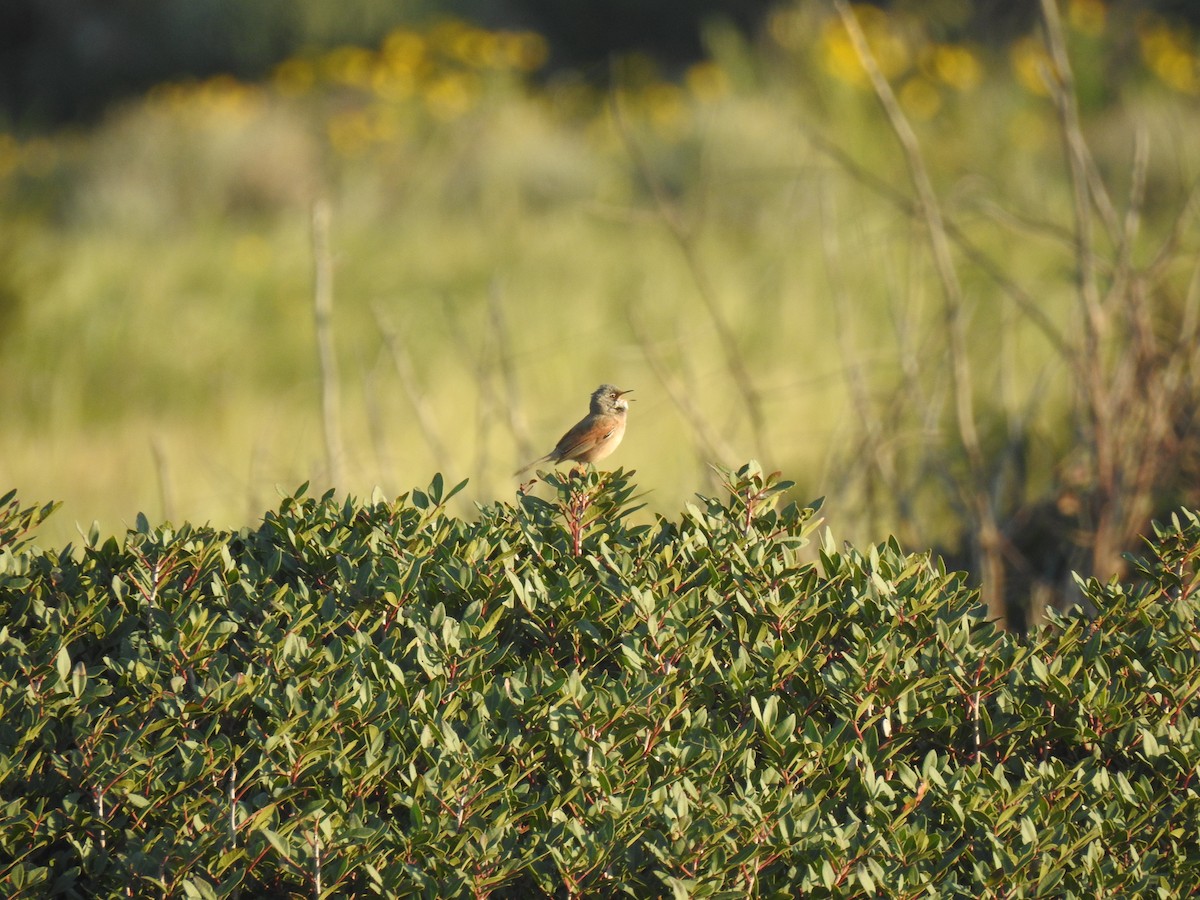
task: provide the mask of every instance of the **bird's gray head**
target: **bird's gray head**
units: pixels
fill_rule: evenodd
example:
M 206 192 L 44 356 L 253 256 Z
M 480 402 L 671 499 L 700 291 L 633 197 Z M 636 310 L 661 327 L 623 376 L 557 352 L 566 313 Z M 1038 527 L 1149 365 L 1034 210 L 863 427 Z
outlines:
M 611 414 L 624 413 L 628 408 L 628 400 L 623 397 L 632 390 L 621 390 L 610 384 L 602 384 L 592 393 L 590 401 L 590 413 L 595 414 Z

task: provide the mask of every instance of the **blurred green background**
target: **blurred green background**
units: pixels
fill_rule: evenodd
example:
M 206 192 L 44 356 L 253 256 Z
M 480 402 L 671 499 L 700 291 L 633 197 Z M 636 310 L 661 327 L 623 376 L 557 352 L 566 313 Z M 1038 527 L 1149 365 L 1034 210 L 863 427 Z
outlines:
M 651 510 L 672 513 L 695 491 L 714 487 L 710 466 L 756 459 L 797 481 L 803 497 L 829 496 L 826 514 L 838 537 L 878 541 L 891 531 L 973 567 L 982 546 L 1035 567 L 1097 569 L 1094 534 L 1115 491 L 1137 487 L 1131 521 L 1195 499 L 1192 304 L 1198 235 L 1190 193 L 1200 167 L 1197 43 L 1182 6 L 1072 0 L 1058 5 L 1089 170 L 1072 181 L 1069 139 L 1039 6 L 947 1 L 854 7 L 869 48 L 914 134 L 950 235 L 965 355 L 956 356 L 943 283 L 904 154 L 838 11 L 827 2 L 630 5 L 628 15 L 590 3 L 432 3 L 212 2 L 24 3 L 0 12 L 0 100 L 0 487 L 17 487 L 22 501 L 64 500 L 41 540 L 64 545 L 97 519 L 102 533 L 121 529 L 137 515 L 239 526 L 304 480 L 360 495 L 469 476 L 465 505 L 512 495 L 512 470 L 550 448 L 603 380 L 636 390 L 628 436 L 610 464 L 637 469 Z M 327 203 L 341 461 L 329 460 L 315 327 L 313 207 Z M 1150 475 L 1107 457 L 1093 401 L 1112 395 L 1115 420 L 1149 407 L 1140 390 L 1170 400 L 1141 456 L 1162 457 Z M 1098 344 L 1083 341 L 1086 273 L 1097 280 L 1109 315 Z M 968 369 L 977 447 L 962 436 L 962 364 Z M 1090 359 L 1113 393 L 1088 393 Z M 1022 542 L 1057 548 L 1044 567 Z M 1004 537 L 988 544 L 989 515 Z

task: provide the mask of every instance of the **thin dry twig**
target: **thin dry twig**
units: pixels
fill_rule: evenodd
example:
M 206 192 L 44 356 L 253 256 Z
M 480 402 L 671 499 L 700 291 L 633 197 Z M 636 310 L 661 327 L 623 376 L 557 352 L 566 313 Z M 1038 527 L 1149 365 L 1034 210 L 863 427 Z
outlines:
M 648 364 L 678 410 L 691 435 L 697 459 L 706 464 L 716 463 L 729 464 L 735 457 L 732 447 L 722 437 L 719 430 L 712 426 L 703 410 L 698 407 L 692 399 L 695 393 L 680 382 L 657 348 L 633 310 L 629 309 L 627 314 L 631 329 Z
M 835 326 L 840 351 L 844 361 L 850 399 L 864 436 L 863 443 L 867 457 L 883 486 L 883 492 L 895 505 L 901 522 L 911 522 L 912 500 L 909 488 L 899 476 L 894 455 L 889 449 L 882 420 L 874 411 L 864 373 L 864 367 L 855 350 L 851 336 L 849 308 L 850 304 L 841 274 L 842 256 L 838 232 L 827 192 L 822 192 L 820 199 L 822 248 L 832 295 Z M 874 515 L 878 505 L 872 501 L 874 480 L 868 475 L 866 481 L 868 514 Z M 872 530 L 878 530 L 873 523 Z
M 170 464 L 163 441 L 159 435 L 155 435 L 151 438 L 150 447 L 158 485 L 163 518 L 167 521 L 174 520 L 174 508 L 175 508 L 170 471 Z
M 452 471 L 453 461 L 448 446 L 441 433 L 437 418 L 426 399 L 425 393 L 416 376 L 411 357 L 400 333 L 390 321 L 385 311 L 374 303 L 372 311 L 378 330 L 391 358 L 402 388 L 415 416 L 422 435 L 434 458 L 436 466 L 443 471 Z
M 378 479 L 378 483 L 391 494 L 391 473 L 394 469 L 394 461 L 388 443 L 383 411 L 380 403 L 378 383 L 383 361 L 383 352 L 381 351 L 373 366 L 362 373 L 363 395 L 368 431 L 375 457 Z
M 1057 352 L 1066 358 L 1072 351 L 1061 332 L 1042 309 L 1042 305 L 990 258 L 952 221 L 943 220 L 945 232 L 967 260 L 977 267 L 1005 292 L 1026 317 L 1034 324 Z M 806 138 L 817 150 L 830 158 L 857 181 L 891 203 L 908 217 L 917 218 L 919 214 L 918 205 L 908 196 L 883 179 L 861 166 L 843 149 L 820 134 L 801 126 Z
M 847 0 L 835 0 L 835 7 L 903 152 L 915 194 L 920 218 L 925 225 L 935 269 L 942 287 L 944 316 L 947 330 L 954 401 L 959 439 L 970 469 L 970 483 L 964 486 L 976 521 L 980 554 L 983 598 L 992 620 L 1003 621 L 1003 571 L 999 554 L 1000 534 L 991 500 L 986 491 L 985 462 L 976 424 L 970 363 L 967 352 L 965 304 L 940 207 L 916 136 L 872 53 L 855 15 Z
M 503 293 L 499 280 L 493 280 L 489 294 L 489 318 L 496 345 L 497 363 L 503 387 L 503 395 L 505 402 L 501 404 L 505 420 L 517 446 L 519 459 L 531 458 L 536 454 L 523 404 L 514 363 L 514 354 L 503 303 Z
M 314 319 L 321 382 L 321 398 L 322 422 L 326 453 L 327 476 L 333 485 L 342 485 L 345 454 L 342 438 L 340 410 L 340 385 L 332 325 L 333 303 L 333 279 L 330 246 L 330 227 L 331 213 L 328 201 L 320 200 L 313 204 L 311 215 L 311 232 L 314 269 L 313 282 Z
M 721 309 L 697 251 L 694 238 L 680 217 L 661 180 L 648 161 L 634 137 L 624 112 L 618 91 L 613 92 L 611 106 L 616 127 L 638 172 L 649 188 L 660 217 L 680 252 L 718 339 L 726 366 L 741 396 L 758 452 L 769 457 L 766 422 L 761 394 L 755 384 L 734 332 Z
M 473 464 L 475 472 L 487 472 L 491 447 L 490 436 L 493 424 L 498 417 L 497 410 L 505 408 L 505 399 L 496 391 L 493 367 L 493 361 L 496 336 L 491 329 L 482 329 L 480 347 L 473 346 L 467 329 L 453 306 L 448 304 L 444 308 L 449 328 L 463 358 L 471 362 L 478 389 L 475 417 L 474 433 L 476 437 L 476 456 Z

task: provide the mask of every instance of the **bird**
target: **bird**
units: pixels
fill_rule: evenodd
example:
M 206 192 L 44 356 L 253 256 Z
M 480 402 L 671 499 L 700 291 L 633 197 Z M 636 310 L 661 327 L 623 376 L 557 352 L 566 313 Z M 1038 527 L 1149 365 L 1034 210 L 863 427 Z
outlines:
M 520 475 L 539 463 L 548 462 L 556 463 L 566 460 L 571 460 L 581 463 L 595 463 L 612 453 L 624 437 L 629 400 L 624 397 L 632 390 L 621 390 L 610 384 L 602 384 L 591 394 L 589 413 L 566 433 L 558 442 L 553 450 L 518 470 L 514 475 Z

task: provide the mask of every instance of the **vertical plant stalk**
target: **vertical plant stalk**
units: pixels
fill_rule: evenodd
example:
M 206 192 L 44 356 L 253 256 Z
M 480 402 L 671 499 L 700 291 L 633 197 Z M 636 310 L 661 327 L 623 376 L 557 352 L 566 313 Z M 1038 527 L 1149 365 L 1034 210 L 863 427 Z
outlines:
M 314 900 L 320 900 L 322 893 L 322 852 L 320 835 L 319 830 L 319 820 L 314 824 L 312 840 L 314 863 L 314 881 L 313 885 L 314 895 Z
M 1091 456 L 1094 502 L 1091 536 L 1091 570 L 1102 578 L 1121 573 L 1121 555 L 1152 513 L 1156 492 L 1173 463 L 1178 415 L 1195 406 L 1189 384 L 1176 376 L 1192 357 L 1188 307 L 1183 310 L 1180 335 L 1165 344 L 1155 330 L 1153 305 L 1160 261 L 1173 256 L 1180 226 L 1191 213 L 1193 200 L 1189 197 L 1157 259 L 1144 272 L 1134 268 L 1133 248 L 1140 231 L 1148 170 L 1149 143 L 1144 130 L 1136 132 L 1130 190 L 1124 217 L 1118 217 L 1088 147 L 1081 123 L 1074 79 L 1058 8 L 1054 0 L 1041 0 L 1046 49 L 1051 61 L 1044 74 L 1060 124 L 1074 207 L 1073 245 L 1080 324 L 1080 348 L 1071 370 L 1079 400 L 1085 445 Z M 1117 253 L 1109 274 L 1102 268 L 1097 247 L 1097 223 L 1104 228 Z
M 386 487 L 390 481 L 390 474 L 395 468 L 393 455 L 389 447 L 384 416 L 380 403 L 378 382 L 383 359 L 382 352 L 370 368 L 364 368 L 362 372 L 363 399 L 368 431 L 375 459 L 377 483 L 389 494 L 395 493 Z
M 991 620 L 1004 622 L 1002 541 L 991 499 L 988 494 L 985 466 L 975 418 L 971 369 L 967 351 L 965 305 L 940 207 L 916 135 L 875 59 L 854 13 L 847 0 L 835 0 L 834 4 L 859 59 L 902 150 L 916 197 L 917 214 L 925 226 L 934 266 L 942 288 L 944 317 L 948 336 L 955 415 L 959 439 L 970 469 L 969 484 L 965 485 L 978 536 L 983 600 Z
M 501 410 L 516 443 L 519 458 L 529 458 L 535 455 L 534 445 L 530 436 L 530 431 L 522 402 L 517 378 L 510 332 L 505 314 L 502 289 L 498 280 L 493 280 L 489 292 L 488 314 L 492 333 L 495 337 L 497 362 L 502 384 Z
M 842 252 L 832 210 L 828 208 L 830 202 L 824 191 L 820 198 L 822 249 L 832 297 L 832 308 L 840 353 L 844 363 L 851 404 L 862 428 L 865 455 L 871 463 L 862 479 L 865 487 L 868 514 L 872 531 L 876 531 L 878 524 L 875 520 L 880 505 L 874 501 L 876 480 L 871 473 L 872 468 L 882 484 L 884 494 L 891 498 L 904 531 L 908 533 L 912 515 L 912 499 L 909 490 L 899 475 L 880 416 L 873 413 L 869 390 L 864 373 L 865 366 L 857 353 L 850 331 L 850 305 L 845 283 L 841 276 Z
M 160 503 L 164 520 L 169 521 L 174 520 L 174 502 L 171 481 L 170 465 L 163 442 L 160 436 L 156 435 L 151 439 L 150 447 L 160 496 Z
M 1056 351 L 1066 358 L 1071 351 L 1060 329 L 1041 307 L 1040 302 L 1012 278 L 1003 267 L 995 262 L 956 225 L 951 221 L 942 221 L 946 236 L 952 241 L 962 256 L 990 279 L 1040 332 Z M 888 181 L 874 174 L 855 161 L 845 150 L 813 130 L 801 128 L 812 147 L 833 161 L 856 181 L 909 217 L 917 216 L 917 205 L 906 195 Z
M 236 787 L 237 769 L 236 762 L 231 764 L 228 782 L 228 788 L 227 793 L 229 805 L 229 838 L 231 848 L 237 845 L 236 827 L 237 829 L 236 814 Z
M 426 400 L 426 393 L 418 381 L 412 359 L 400 334 L 380 307 L 373 305 L 372 310 L 378 330 L 390 355 L 402 388 L 412 408 L 423 437 L 441 471 L 451 471 L 452 461 L 448 446 L 442 435 L 436 416 Z
M 704 412 L 693 399 L 695 392 L 689 390 L 679 377 L 674 374 L 642 324 L 634 309 L 627 308 L 627 317 L 635 338 L 650 369 L 659 380 L 672 402 L 676 407 L 691 436 L 696 455 L 703 463 L 729 465 L 735 458 L 735 452 L 723 437 L 719 428 L 711 423 Z
M 343 484 L 343 467 L 345 456 L 342 440 L 340 406 L 340 385 L 333 333 L 333 278 L 330 245 L 330 227 L 331 213 L 328 201 L 320 200 L 312 206 L 311 221 L 311 233 L 314 270 L 313 281 L 314 321 L 321 381 L 321 398 L 322 420 L 328 478 L 333 485 Z
M 761 394 L 754 382 L 744 355 L 738 345 L 737 337 L 721 308 L 697 252 L 695 241 L 676 213 L 667 191 L 634 138 L 624 113 L 618 92 L 614 90 L 611 105 L 614 122 L 635 167 L 648 187 L 661 219 L 680 252 L 718 339 L 726 366 L 743 401 L 755 444 L 764 457 L 769 456 L 767 429 Z
M 572 487 L 568 504 L 565 512 L 565 516 L 572 543 L 572 552 L 575 557 L 579 557 L 582 552 L 582 539 L 586 526 L 585 517 L 592 501 L 591 495 L 585 484 L 577 488 Z
M 93 789 L 94 800 L 98 818 L 102 821 L 106 820 L 105 793 L 103 786 L 96 785 Z M 99 845 L 102 850 L 106 850 L 106 837 L 105 828 L 102 826 L 99 830 Z
M 504 398 L 497 395 L 495 384 L 494 362 L 497 337 L 490 328 L 483 328 L 478 346 L 472 342 L 472 323 L 466 323 L 451 304 L 445 304 L 443 308 L 451 336 L 455 339 L 462 357 L 470 363 L 478 389 L 474 424 L 471 430 L 475 439 L 476 454 L 472 465 L 475 472 L 484 472 L 488 469 L 490 454 L 490 433 L 497 415 L 497 409 L 504 405 Z M 460 419 L 466 421 L 465 404 L 460 404 Z
M 1082 390 L 1088 420 L 1099 496 L 1097 506 L 1101 511 L 1107 508 L 1115 490 L 1116 467 L 1110 438 L 1112 406 L 1105 377 L 1104 340 L 1110 326 L 1100 297 L 1093 227 L 1091 193 L 1088 176 L 1089 157 L 1080 122 L 1073 75 L 1066 49 L 1061 22 L 1055 0 L 1042 0 L 1041 7 L 1046 45 L 1052 64 L 1044 73 L 1060 122 L 1072 191 L 1074 220 L 1073 247 L 1075 255 L 1077 289 L 1082 312 L 1082 350 L 1074 373 Z M 1093 550 L 1093 563 L 1099 571 L 1100 557 L 1107 556 L 1107 527 L 1097 521 Z

